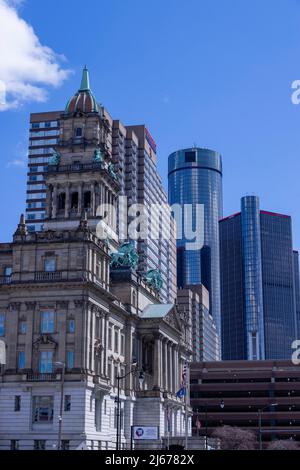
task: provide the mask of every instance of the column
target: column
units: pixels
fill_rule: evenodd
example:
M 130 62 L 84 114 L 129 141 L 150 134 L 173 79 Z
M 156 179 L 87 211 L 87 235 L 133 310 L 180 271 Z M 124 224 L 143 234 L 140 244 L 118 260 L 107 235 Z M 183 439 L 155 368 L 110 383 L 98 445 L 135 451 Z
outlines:
M 85 365 L 86 369 L 90 369 L 90 361 L 91 341 L 90 333 L 91 321 L 91 306 L 88 304 L 86 312 L 86 363 Z
M 163 361 L 164 359 L 164 387 L 166 391 L 168 388 L 168 367 L 167 344 L 167 340 L 165 339 L 163 344 L 164 356 Z
M 174 367 L 175 375 L 174 373 L 175 387 L 175 393 L 179 390 L 180 386 L 179 381 L 179 369 L 178 352 L 178 345 L 175 345 L 174 350 Z
M 57 318 L 56 320 L 57 324 L 57 329 L 59 334 L 58 337 L 58 361 L 63 362 L 67 361 L 66 360 L 66 328 L 67 308 L 69 307 L 65 307 L 63 303 L 61 306 L 60 302 L 57 302 L 56 314 Z
M 103 345 L 104 349 L 103 366 L 104 366 L 103 373 L 106 377 L 107 375 L 107 347 L 108 323 L 108 314 L 106 313 L 104 317 L 104 329 L 103 334 L 104 340 Z
M 161 367 L 161 360 L 160 349 L 161 337 L 159 333 L 158 332 L 155 336 L 154 355 L 154 361 L 153 366 L 154 374 L 153 378 L 154 382 L 153 384 L 153 388 L 158 389 L 159 389 L 161 385 L 160 381 Z
M 132 362 L 133 350 L 133 335 L 134 329 L 130 323 L 126 325 L 125 334 L 126 341 L 125 342 L 125 361 L 127 365 L 126 372 L 126 374 L 130 370 Z M 131 391 L 134 387 L 133 386 L 133 381 L 134 379 L 133 374 L 129 374 L 126 378 L 125 387 L 126 389 Z
M 83 197 L 82 199 L 83 193 L 82 195 L 83 191 L 83 184 L 80 184 L 78 188 L 78 210 L 77 212 L 80 217 L 82 213 L 82 201 Z
M 56 185 L 55 184 L 53 188 L 52 201 L 52 214 L 53 218 L 56 218 L 57 212 L 57 194 L 58 186 Z
M 174 378 L 173 359 L 173 345 L 171 342 L 169 351 L 170 355 L 170 391 L 172 394 L 173 390 Z
M 96 314 L 94 310 L 95 309 L 92 309 L 91 314 L 91 344 L 90 348 L 91 352 L 90 365 L 90 369 L 93 371 L 95 371 L 95 353 L 94 349 L 95 341 L 95 330 Z
M 26 315 L 27 327 L 25 343 L 25 368 L 28 369 L 33 369 L 32 358 L 32 351 L 33 335 L 34 317 L 34 313 L 36 304 L 37 303 L 33 302 L 31 303 L 27 303 L 27 311 Z
M 90 212 L 93 217 L 95 216 L 96 212 L 96 200 L 95 187 L 95 183 L 94 183 L 90 185 L 91 197 L 91 208 Z
M 53 201 L 52 203 L 53 193 L 53 186 L 51 185 L 49 185 L 46 198 L 46 218 L 48 218 L 50 219 L 52 215 L 52 207 Z

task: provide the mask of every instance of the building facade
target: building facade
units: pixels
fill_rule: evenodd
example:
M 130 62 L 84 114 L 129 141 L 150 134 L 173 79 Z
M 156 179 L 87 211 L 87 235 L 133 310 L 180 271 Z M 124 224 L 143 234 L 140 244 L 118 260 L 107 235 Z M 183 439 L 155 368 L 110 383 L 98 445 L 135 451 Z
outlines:
M 183 368 L 191 356 L 191 319 L 182 316 L 173 303 L 161 303 L 159 276 L 140 274 L 138 268 L 139 256 L 133 243 L 119 243 L 118 233 L 119 227 L 112 210 L 99 211 L 99 207 L 109 207 L 118 210 L 118 198 L 123 182 L 114 159 L 113 144 L 113 121 L 98 103 L 90 89 L 87 70 L 85 70 L 79 91 L 70 99 L 64 112 L 59 115 L 59 137 L 46 168 L 41 171 L 44 180 L 41 199 L 45 204 L 42 230 L 36 226 L 29 231 L 23 215 L 11 243 L 0 244 L 0 269 L 3 275 L 0 279 L 0 335 L 6 346 L 6 365 L 1 371 L 0 394 L 0 448 L 5 449 L 53 449 L 62 448 L 115 449 L 118 429 L 120 447 L 130 447 L 132 425 L 159 427 L 159 438 L 148 444 L 157 449 L 167 437 L 183 438 L 191 429 L 190 408 L 176 394 L 181 385 Z M 61 441 L 59 436 L 61 422 Z
M 169 203 L 182 205 L 189 204 L 193 207 L 193 216 L 196 212 L 196 204 L 204 205 L 204 233 L 202 249 L 187 249 L 186 244 L 189 240 L 184 235 L 177 240 L 177 287 L 184 287 L 188 285 L 204 284 L 210 295 L 210 307 L 219 335 L 221 330 L 220 283 L 219 258 L 219 221 L 222 216 L 222 163 L 220 154 L 210 150 L 198 148 L 191 148 L 174 152 L 169 157 L 169 171 L 168 175 L 169 185 Z M 182 214 L 182 227 L 186 220 Z M 192 227 L 195 231 L 195 221 Z
M 183 289 L 178 289 L 177 296 L 178 310 L 192 318 L 192 340 L 193 362 L 209 361 L 220 360 L 220 352 L 219 335 L 218 335 L 215 323 L 209 309 L 209 294 L 206 288 L 202 284 L 198 285 L 188 286 Z
M 259 414 L 261 409 L 262 426 L 261 430 L 263 442 L 273 439 L 289 439 L 300 440 L 300 373 L 299 366 L 294 365 L 291 361 L 250 361 L 228 361 L 195 363 L 191 365 L 191 402 L 193 409 L 193 434 L 204 436 L 206 432 L 206 423 L 209 437 L 216 428 L 224 425 L 233 426 L 254 431 L 258 438 L 259 432 Z M 201 427 L 196 429 L 197 420 L 201 422 Z
M 26 221 L 29 231 L 43 231 L 46 214 L 46 193 L 45 178 L 47 167 L 54 150 L 60 142 L 64 118 L 70 108 L 95 106 L 99 108 L 107 123 L 106 150 L 110 155 L 113 164 L 118 175 L 119 188 L 118 193 L 118 232 L 121 239 L 128 240 L 128 226 L 132 220 L 129 210 L 134 204 L 141 204 L 146 214 L 148 229 L 154 231 L 153 226 L 157 224 L 157 230 L 153 237 L 149 236 L 136 240 L 136 246 L 139 256 L 139 271 L 143 276 L 151 269 L 158 269 L 161 273 L 163 284 L 160 295 L 163 302 L 174 302 L 176 295 L 176 249 L 174 221 L 171 217 L 161 179 L 157 169 L 156 143 L 144 125 L 132 126 L 125 126 L 121 121 L 113 119 L 105 108 L 99 105 L 91 91 L 88 72 L 85 68 L 79 92 L 84 89 L 87 97 L 92 97 L 92 101 L 88 100 L 82 104 L 79 100 L 80 93 L 75 94 L 67 104 L 65 111 L 34 113 L 30 115 L 30 129 L 27 190 L 26 201 Z M 121 201 L 120 196 L 127 199 Z M 92 132 L 97 132 L 96 127 Z M 156 211 L 154 205 L 157 205 Z
M 258 197 L 253 196 L 245 196 L 241 202 L 241 212 L 220 221 L 221 284 L 222 310 L 222 358 L 226 360 L 251 359 L 289 359 L 292 353 L 291 344 L 297 338 L 296 295 L 299 282 L 299 274 L 295 256 L 293 252 L 291 217 L 284 215 L 260 210 Z

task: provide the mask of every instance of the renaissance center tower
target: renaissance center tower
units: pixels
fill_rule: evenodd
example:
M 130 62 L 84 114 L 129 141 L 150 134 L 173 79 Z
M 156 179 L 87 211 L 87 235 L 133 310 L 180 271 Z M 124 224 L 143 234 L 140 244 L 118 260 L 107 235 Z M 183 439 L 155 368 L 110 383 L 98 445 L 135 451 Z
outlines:
M 169 157 L 168 179 L 169 185 L 169 201 L 170 205 L 179 204 L 182 208 L 187 204 L 192 205 L 194 216 L 196 212 L 196 204 L 203 205 L 204 212 L 203 245 L 201 249 L 187 249 L 187 238 L 184 234 L 177 239 L 177 283 L 179 288 L 191 285 L 203 284 L 209 290 L 211 311 L 219 334 L 221 330 L 220 323 L 220 280 L 219 257 L 219 221 L 222 217 L 222 160 L 220 154 L 212 150 L 201 148 L 187 148 L 172 153 Z M 193 230 L 195 230 L 195 221 L 193 221 Z

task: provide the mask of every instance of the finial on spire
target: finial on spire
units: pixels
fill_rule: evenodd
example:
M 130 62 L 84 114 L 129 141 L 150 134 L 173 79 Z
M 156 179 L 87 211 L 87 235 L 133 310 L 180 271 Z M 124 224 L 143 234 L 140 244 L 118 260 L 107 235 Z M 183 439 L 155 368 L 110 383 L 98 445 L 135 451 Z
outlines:
M 86 65 L 85 66 L 83 70 L 81 83 L 80 87 L 80 91 L 83 91 L 90 90 L 89 72 Z
M 26 236 L 28 233 L 27 227 L 25 223 L 25 218 L 24 214 L 21 214 L 20 219 L 17 230 L 16 231 L 14 235 L 14 236 L 18 236 L 18 235 L 22 236 Z

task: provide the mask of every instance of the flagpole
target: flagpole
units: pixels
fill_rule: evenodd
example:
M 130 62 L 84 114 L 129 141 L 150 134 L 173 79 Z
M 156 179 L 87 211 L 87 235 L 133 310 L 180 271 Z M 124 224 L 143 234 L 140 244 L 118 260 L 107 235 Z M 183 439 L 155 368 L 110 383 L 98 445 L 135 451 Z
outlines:
M 189 371 L 188 362 L 186 365 L 186 371 L 185 390 L 185 450 L 189 449 L 188 448 L 188 399 L 189 381 Z

